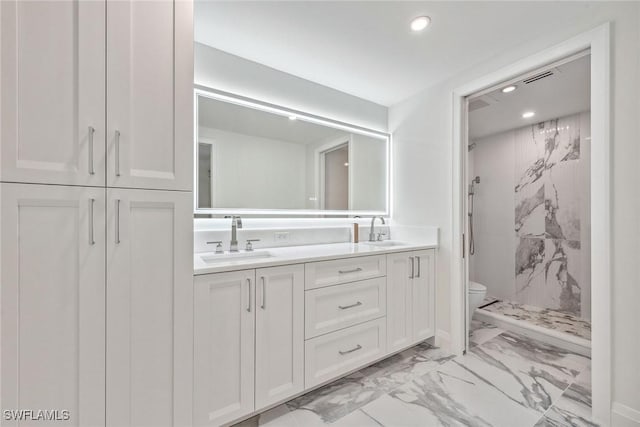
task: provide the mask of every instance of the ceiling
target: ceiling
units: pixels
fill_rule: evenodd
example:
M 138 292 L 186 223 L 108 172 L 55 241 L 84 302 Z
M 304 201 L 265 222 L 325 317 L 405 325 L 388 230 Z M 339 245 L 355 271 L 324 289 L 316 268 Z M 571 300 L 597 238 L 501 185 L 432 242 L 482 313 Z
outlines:
M 552 75 L 527 83 L 521 80 L 514 83 L 518 89 L 510 93 L 502 93 L 502 86 L 487 94 L 470 101 L 469 126 L 469 137 L 473 140 L 489 135 L 571 114 L 590 110 L 590 57 L 588 55 L 573 61 L 548 70 Z M 534 111 L 536 116 L 526 119 L 521 117 L 525 111 Z M 540 70 L 532 78 L 546 74 L 546 70 Z
M 297 76 L 383 105 L 390 106 L 432 85 L 504 51 L 555 29 L 560 25 L 578 20 L 581 16 L 593 13 L 594 3 L 576 2 L 499 2 L 344 1 L 215 1 L 195 0 L 195 38 L 198 42 Z M 411 33 L 409 21 L 420 14 L 432 16 L 432 24 L 422 33 Z
M 301 144 L 313 143 L 336 136 L 345 132 L 330 127 L 299 120 L 290 120 L 288 117 L 209 98 L 199 96 L 198 111 L 198 125 L 219 130 L 275 140 Z

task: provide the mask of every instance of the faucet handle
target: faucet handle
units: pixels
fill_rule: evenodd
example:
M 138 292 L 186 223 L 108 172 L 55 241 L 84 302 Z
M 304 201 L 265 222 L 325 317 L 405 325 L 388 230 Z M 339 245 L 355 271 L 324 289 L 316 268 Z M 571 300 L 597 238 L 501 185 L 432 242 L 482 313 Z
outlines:
M 259 239 L 247 239 L 246 241 L 246 245 L 245 250 L 248 251 L 253 251 L 253 249 L 252 242 L 256 242 L 261 240 Z
M 212 244 L 217 244 L 215 252 L 216 254 L 220 254 L 224 252 L 222 246 L 222 241 L 207 241 L 206 243 L 207 245 Z
M 386 236 L 386 233 L 384 232 L 381 232 L 377 233 L 377 241 L 383 241 L 382 236 Z

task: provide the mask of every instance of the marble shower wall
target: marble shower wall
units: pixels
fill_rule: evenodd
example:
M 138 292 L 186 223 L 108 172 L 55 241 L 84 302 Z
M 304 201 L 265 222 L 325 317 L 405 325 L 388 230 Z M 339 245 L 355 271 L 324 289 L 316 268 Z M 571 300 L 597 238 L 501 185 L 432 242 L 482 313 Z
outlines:
M 488 229 L 476 232 L 476 258 L 472 264 L 471 278 L 487 285 L 490 295 L 520 303 L 567 312 L 585 318 L 590 318 L 589 176 L 590 114 L 586 112 L 540 123 L 480 139 L 473 151 L 474 174 L 481 176 L 481 183 L 476 194 L 475 226 L 478 231 L 488 221 Z M 497 182 L 496 176 L 510 158 L 514 173 L 506 179 L 512 183 L 508 195 L 504 175 L 502 184 Z M 513 257 L 505 257 L 500 261 L 490 254 L 481 254 L 482 250 L 493 252 L 496 240 L 502 240 L 502 253 L 513 251 Z M 513 208 L 513 219 L 504 216 L 500 211 Z M 500 269 L 501 281 L 494 280 L 497 274 L 488 269 Z M 509 237 L 514 240 L 512 244 L 504 243 Z

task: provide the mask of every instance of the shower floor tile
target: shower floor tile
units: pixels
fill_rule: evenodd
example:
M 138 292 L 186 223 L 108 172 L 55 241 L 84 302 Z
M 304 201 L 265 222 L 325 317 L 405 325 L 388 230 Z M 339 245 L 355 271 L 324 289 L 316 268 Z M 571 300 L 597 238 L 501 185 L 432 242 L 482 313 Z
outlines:
M 591 336 L 591 325 L 589 321 L 577 317 L 569 314 L 553 310 L 507 301 L 499 301 L 479 310 L 482 310 L 502 315 L 519 320 L 531 323 L 541 327 L 555 330 L 589 340 Z M 485 299 L 487 303 L 495 299 Z

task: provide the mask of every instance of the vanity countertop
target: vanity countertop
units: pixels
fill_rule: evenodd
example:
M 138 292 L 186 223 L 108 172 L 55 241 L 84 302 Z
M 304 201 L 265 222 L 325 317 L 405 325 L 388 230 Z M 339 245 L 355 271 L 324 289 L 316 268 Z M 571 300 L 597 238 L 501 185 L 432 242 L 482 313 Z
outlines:
M 405 243 L 393 246 L 376 246 L 364 243 L 354 243 L 347 242 L 343 243 L 321 244 L 311 245 L 282 247 L 263 249 L 256 249 L 255 253 L 268 251 L 269 256 L 263 257 L 221 260 L 214 262 L 206 262 L 203 258 L 215 258 L 215 252 L 194 254 L 194 275 L 199 275 L 212 273 L 236 271 L 241 270 L 311 262 L 371 255 L 377 255 L 418 250 L 437 248 L 437 243 L 433 242 L 411 243 Z

